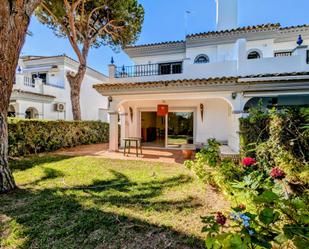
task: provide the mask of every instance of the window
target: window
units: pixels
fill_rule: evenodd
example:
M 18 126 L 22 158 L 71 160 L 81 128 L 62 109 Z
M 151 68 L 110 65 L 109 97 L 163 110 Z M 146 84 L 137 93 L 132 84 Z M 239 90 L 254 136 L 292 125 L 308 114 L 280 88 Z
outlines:
M 175 62 L 173 63 L 163 63 L 159 64 L 159 73 L 160 75 L 173 74 L 178 74 L 182 73 L 182 62 Z
M 253 51 L 249 53 L 247 59 L 251 60 L 252 59 L 257 59 L 261 58 L 261 54 L 257 51 Z
M 195 58 L 194 63 L 198 64 L 209 63 L 209 57 L 207 55 L 201 54 L 203 55 L 199 55 Z
M 276 52 L 274 53 L 274 57 L 279 57 L 292 56 L 292 52 L 290 51 L 279 51 L 281 52 Z
M 35 78 L 39 78 L 43 80 L 42 81 L 45 85 L 47 82 L 47 73 L 33 73 L 32 76 L 32 82 L 35 83 Z

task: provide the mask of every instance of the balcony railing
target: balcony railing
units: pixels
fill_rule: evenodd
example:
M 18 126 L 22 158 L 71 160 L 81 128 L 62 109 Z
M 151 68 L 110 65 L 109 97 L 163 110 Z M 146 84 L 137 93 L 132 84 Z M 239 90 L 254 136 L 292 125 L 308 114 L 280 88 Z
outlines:
M 160 75 L 177 74 L 181 74 L 183 71 L 183 67 L 182 62 L 174 62 L 172 63 L 148 64 L 142 65 L 127 66 L 117 67 L 115 69 L 115 78 L 140 77 L 147 76 Z
M 33 82 L 33 80 L 29 77 L 24 77 L 24 84 L 25 86 L 34 88 L 35 86 L 35 82 Z

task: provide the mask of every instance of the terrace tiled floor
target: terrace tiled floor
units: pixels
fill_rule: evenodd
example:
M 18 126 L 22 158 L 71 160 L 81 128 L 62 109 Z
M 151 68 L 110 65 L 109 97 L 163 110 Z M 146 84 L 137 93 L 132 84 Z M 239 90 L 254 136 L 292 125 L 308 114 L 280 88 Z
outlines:
M 114 159 L 131 160 L 141 160 L 157 162 L 174 163 L 182 164 L 184 162 L 181 150 L 154 149 L 152 148 L 143 147 L 143 155 L 139 155 L 139 157 L 136 157 L 135 150 L 134 148 L 131 148 L 131 153 L 128 157 L 123 155 L 123 149 L 118 152 L 108 152 L 108 144 L 96 144 L 94 145 L 84 145 L 73 148 L 63 149 L 57 151 L 53 154 L 73 156 L 94 156 Z

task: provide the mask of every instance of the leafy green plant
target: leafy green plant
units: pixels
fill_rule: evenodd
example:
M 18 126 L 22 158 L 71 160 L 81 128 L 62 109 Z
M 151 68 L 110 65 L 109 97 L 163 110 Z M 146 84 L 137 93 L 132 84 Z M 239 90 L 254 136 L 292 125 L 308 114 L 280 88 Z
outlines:
M 215 167 L 217 164 L 219 160 L 219 145 L 220 145 L 216 140 L 212 139 L 208 140 L 208 145 L 207 147 L 202 149 L 200 152 L 196 153 L 195 159 L 194 161 L 188 160 L 190 161 L 185 161 L 184 165 L 189 169 L 193 171 L 202 181 L 211 185 L 215 186 L 216 184 L 211 173 L 211 168 Z
M 69 147 L 73 147 L 78 145 L 87 144 L 100 143 L 107 142 L 109 138 L 109 127 L 107 123 L 96 121 L 51 121 L 35 120 L 13 119 L 9 119 L 9 156 L 21 156 L 36 153 L 54 151 L 61 148 Z
M 215 160 L 208 175 L 227 196 L 235 206 L 244 203 L 242 207 L 232 208 L 229 212 L 218 211 L 213 216 L 201 217 L 204 224 L 203 230 L 206 234 L 206 248 L 279 248 L 309 248 L 309 200 L 308 196 L 309 174 L 309 145 L 308 126 L 309 108 L 289 108 L 280 110 L 272 110 L 265 113 L 262 109 L 250 111 L 249 117 L 241 120 L 242 155 L 244 156 L 240 165 L 229 160 Z M 206 155 L 201 155 L 200 161 L 204 166 L 213 159 L 211 151 L 207 151 Z

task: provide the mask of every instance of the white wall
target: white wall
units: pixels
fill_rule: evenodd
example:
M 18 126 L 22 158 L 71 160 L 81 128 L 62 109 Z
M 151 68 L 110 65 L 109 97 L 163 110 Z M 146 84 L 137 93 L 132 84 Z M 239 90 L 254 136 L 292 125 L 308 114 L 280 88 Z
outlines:
M 140 113 L 143 111 L 152 111 L 157 112 L 157 104 L 168 104 L 170 112 L 177 111 L 181 112 L 184 111 L 190 111 L 194 112 L 194 135 L 195 143 L 206 143 L 209 138 L 214 138 L 220 141 L 228 141 L 229 133 L 229 104 L 223 99 L 202 99 L 198 100 L 186 100 L 185 102 L 181 100 L 163 100 L 133 101 L 129 101 L 123 104 L 122 107 L 126 113 L 124 122 L 122 124 L 122 128 L 121 130 L 127 133 L 121 135 L 128 137 L 141 136 L 141 118 Z M 200 104 L 204 104 L 204 116 L 203 121 L 201 120 Z M 133 119 L 132 122 L 129 113 L 129 107 L 133 108 Z
M 136 65 L 150 64 L 154 64 L 164 62 L 177 61 L 181 61 L 185 59 L 185 53 L 178 53 L 176 54 L 169 54 L 152 56 L 142 57 L 138 57 L 132 58 L 132 59 Z
M 81 88 L 81 105 L 82 119 L 85 120 L 99 120 L 100 118 L 100 110 L 107 109 L 108 103 L 107 98 L 98 93 L 93 87 L 94 84 L 102 83 L 100 80 L 95 78 L 88 75 L 86 75 Z M 108 121 L 105 119 L 101 120 L 104 121 Z M 102 116 L 102 118 L 106 118 L 104 117 Z
M 23 69 L 29 68 L 33 68 L 35 74 L 36 68 L 54 65 L 58 65 L 58 69 L 50 69 L 47 73 L 47 84 L 42 84 L 40 80 L 37 80 L 34 88 L 30 86 L 26 86 L 24 83 L 24 77 L 27 77 L 31 79 L 31 72 L 24 72 L 26 73 L 16 75 L 16 85 L 14 85 L 14 89 L 19 89 L 24 91 L 54 96 L 55 98 L 52 103 L 44 102 L 46 103 L 39 102 L 35 98 L 24 101 L 20 99 L 16 100 L 22 113 L 29 107 L 35 107 L 40 106 L 41 118 L 55 120 L 59 119 L 72 120 L 73 118 L 70 97 L 70 86 L 66 76 L 67 72 L 71 71 L 76 72 L 77 67 L 77 63 L 66 57 L 53 57 L 37 60 L 33 60 L 21 62 Z M 81 104 L 82 120 L 99 120 L 102 116 L 102 111 L 107 109 L 107 98 L 99 94 L 92 86 L 95 84 L 101 83 L 107 79 L 104 75 L 100 74 L 89 69 L 88 68 L 81 88 Z M 55 103 L 64 103 L 66 107 L 64 112 L 59 112 L 55 111 Z M 56 87 L 54 86 L 62 86 L 62 88 Z M 107 121 L 106 119 L 101 121 Z

